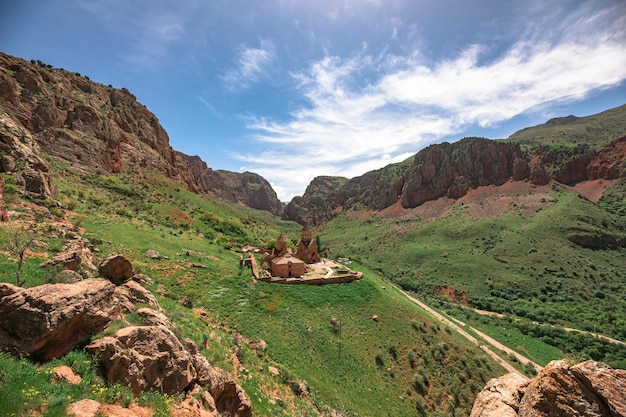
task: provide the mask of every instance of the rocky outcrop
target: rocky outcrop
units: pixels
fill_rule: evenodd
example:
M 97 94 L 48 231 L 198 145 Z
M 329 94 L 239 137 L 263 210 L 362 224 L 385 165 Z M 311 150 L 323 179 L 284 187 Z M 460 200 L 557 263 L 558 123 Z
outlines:
M 250 400 L 240 386 L 220 371 L 212 367 L 204 356 L 200 354 L 193 342 L 186 340 L 184 346 L 168 328 L 161 326 L 136 326 L 120 329 L 114 337 L 106 337 L 93 342 L 85 348 L 87 352 L 96 356 L 104 370 L 106 380 L 110 382 L 121 382 L 128 386 L 137 395 L 144 390 L 151 390 L 173 395 L 185 390 L 193 390 L 195 386 L 206 387 L 211 399 L 206 402 L 219 413 L 227 412 L 229 415 L 245 417 L 251 415 L 252 409 Z
M 226 171 L 213 171 L 198 157 L 190 157 L 172 149 L 166 132 L 157 119 L 130 91 L 92 82 L 86 77 L 65 70 L 31 62 L 0 53 L 0 172 L 8 172 L 15 176 L 21 192 L 31 198 L 52 199 L 53 195 L 49 174 L 48 157 L 80 174 L 106 173 L 114 174 L 132 170 L 151 168 L 183 184 L 191 191 L 201 193 L 213 193 L 221 198 L 278 214 L 282 213 L 282 206 L 271 186 L 260 176 L 250 173 L 237 174 Z
M 129 260 L 122 255 L 116 254 L 112 254 L 105 258 L 98 267 L 98 271 L 101 277 L 105 278 L 117 285 L 120 285 L 126 282 L 132 278 L 134 273 L 132 265 Z
M 53 266 L 61 266 L 62 269 L 76 272 L 86 277 L 93 277 L 98 268 L 93 264 L 97 261 L 90 248 L 90 244 L 88 240 L 78 236 L 76 236 L 63 246 L 63 250 L 52 258 L 40 264 L 41 269 Z
M 296 221 L 301 224 L 320 224 L 333 218 L 335 213 L 333 211 L 340 207 L 345 199 L 340 196 L 339 192 L 348 180 L 348 178 L 327 176 L 319 176 L 314 178 L 307 187 L 303 196 L 294 197 L 285 207 L 283 214 L 284 219 Z
M 455 199 L 462 197 L 469 191 L 480 186 L 501 185 L 508 181 L 527 181 L 536 186 L 546 185 L 553 181 L 568 185 L 574 185 L 580 182 L 599 179 L 611 180 L 626 177 L 626 136 L 607 144 L 597 152 L 588 143 L 575 146 L 550 147 L 540 146 L 529 153 L 522 152 L 518 144 L 479 138 L 466 138 L 454 143 L 442 143 L 425 148 L 409 160 L 380 169 L 349 180 L 336 177 L 318 177 L 313 180 L 302 197 L 296 197 L 285 207 L 283 218 L 313 225 L 323 224 L 342 210 L 355 208 L 369 210 L 381 210 L 398 203 L 405 208 L 417 207 L 427 201 L 444 197 Z
M 153 309 L 144 307 L 137 310 L 137 313 L 140 317 L 143 324 L 147 326 L 162 326 L 166 327 L 170 329 L 174 329 L 175 325 L 162 313 Z
M 592 249 L 614 249 L 626 246 L 626 238 L 600 231 L 583 231 L 571 230 L 567 236 L 568 240 L 580 246 Z
M 626 177 L 626 135 L 609 144 L 602 148 L 594 159 L 589 164 L 586 168 L 588 178 L 593 179 L 606 179 L 608 180 Z
M 268 211 L 276 215 L 280 215 L 283 211 L 283 206 L 269 182 L 259 175 L 251 172 L 238 173 L 224 170 L 214 170 L 210 168 L 197 156 L 189 156 L 178 152 L 179 157 L 187 163 L 191 168 L 192 175 L 194 179 L 193 184 L 199 184 L 199 190 L 211 193 L 220 198 L 229 201 L 242 204 L 256 209 Z
M 117 89 L 94 83 L 79 74 L 35 64 L 3 54 L 0 54 L 0 89 L 3 93 L 0 97 L 0 109 L 25 131 L 31 132 L 40 149 L 57 162 L 70 166 L 77 172 L 92 173 L 98 171 L 116 173 L 136 164 L 148 165 L 174 176 L 175 158 L 167 134 L 153 114 L 136 101 L 135 97 L 127 89 Z
M 552 362 L 545 367 L 539 375 L 530 381 L 514 374 L 510 374 L 489 381 L 474 403 L 471 417 L 546 417 L 550 416 L 587 417 L 626 417 L 626 371 L 613 369 L 601 362 L 589 361 L 571 366 L 562 360 Z
M 510 180 L 523 180 L 529 177 L 530 169 L 519 146 L 478 138 L 468 138 L 452 144 L 446 143 L 430 146 L 416 155 L 412 166 L 406 174 L 401 198 L 402 206 L 406 208 L 415 207 L 422 204 L 426 201 L 445 196 L 452 198 L 458 198 L 464 195 L 468 191 L 479 186 L 494 185 L 500 185 Z
M 136 310 L 135 304 L 144 304 L 149 306 L 154 309 L 159 310 L 160 308 L 156 299 L 149 290 L 145 289 L 143 286 L 136 282 L 131 280 L 124 283 L 116 287 L 114 297 L 121 309 L 123 313 L 130 313 Z
M 492 416 L 505 417 L 518 417 L 519 404 L 530 381 L 529 379 L 515 373 L 510 373 L 499 378 L 495 378 L 488 381 L 481 393 L 477 397 L 470 417 L 488 417 Z
M 0 97 L 0 171 L 12 175 L 22 194 L 27 197 L 39 199 L 50 199 L 54 197 L 49 173 L 49 166 L 42 154 L 41 148 L 29 130 L 20 125 L 5 112 L 2 103 L 2 95 Z
M 500 185 L 510 180 L 527 180 L 531 173 L 530 166 L 518 145 L 480 138 L 467 138 L 455 143 L 443 143 L 425 148 L 410 159 L 348 180 L 341 181 L 337 180 L 329 181 L 327 176 L 314 179 L 303 196 L 294 198 L 286 207 L 283 218 L 311 224 L 319 224 L 330 219 L 342 209 L 356 208 L 374 210 L 381 210 L 399 202 L 405 208 L 412 208 L 420 205 L 427 201 L 442 197 L 459 198 L 463 196 L 470 190 L 480 186 L 493 185 Z
M 23 355 L 28 355 L 40 360 L 48 360 L 62 356 L 104 329 L 119 313 L 117 305 L 113 303 L 114 285 L 108 281 L 100 279 L 89 279 L 73 284 L 48 284 L 26 289 L 5 286 L 0 301 L 0 348 L 7 349 Z

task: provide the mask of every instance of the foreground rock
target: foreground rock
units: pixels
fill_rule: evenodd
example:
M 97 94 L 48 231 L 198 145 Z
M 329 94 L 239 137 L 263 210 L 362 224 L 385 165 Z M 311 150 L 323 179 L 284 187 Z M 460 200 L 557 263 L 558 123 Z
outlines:
M 136 326 L 120 329 L 115 337 L 106 337 L 93 342 L 84 349 L 97 357 L 104 371 L 106 380 L 110 382 L 121 382 L 128 386 L 136 396 L 143 391 L 150 390 L 172 395 L 188 390 L 196 389 L 196 385 L 206 388 L 212 400 L 205 400 L 209 406 L 209 411 L 226 412 L 230 415 L 244 417 L 251 415 L 251 402 L 241 387 L 220 371 L 212 367 L 198 351 L 194 343 L 186 340 L 185 347 L 168 328 L 161 326 Z
M 514 374 L 509 374 L 499 378 L 490 380 L 475 401 L 471 417 L 545 417 L 549 416 L 588 417 L 626 417 L 626 371 L 613 369 L 607 365 L 599 362 L 589 361 L 571 366 L 562 360 L 551 362 L 532 382 Z
M 135 304 L 145 304 L 156 310 L 160 309 L 159 305 L 156 299 L 149 290 L 145 289 L 142 285 L 134 281 L 129 281 L 115 288 L 115 297 L 123 313 L 129 313 L 135 311 Z
M 109 280 L 115 284 L 120 285 L 130 280 L 134 274 L 131 262 L 122 255 L 116 254 L 109 255 L 99 266 L 98 269 L 100 276 Z
M 89 279 L 73 284 L 48 284 L 26 289 L 5 285 L 1 294 L 5 294 L 0 300 L 0 349 L 6 349 L 22 355 L 31 356 L 36 359 L 45 361 L 62 356 L 104 329 L 119 314 L 119 309 L 113 301 L 115 287 L 110 281 L 99 279 Z

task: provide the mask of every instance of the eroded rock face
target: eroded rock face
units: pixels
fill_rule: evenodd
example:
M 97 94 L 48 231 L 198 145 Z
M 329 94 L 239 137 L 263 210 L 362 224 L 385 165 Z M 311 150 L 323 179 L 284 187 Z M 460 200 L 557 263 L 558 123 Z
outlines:
M 489 416 L 512 417 L 517 417 L 517 412 L 519 408 L 519 404 L 530 381 L 529 379 L 514 373 L 510 373 L 499 378 L 491 379 L 479 395 L 476 400 L 470 417 L 484 417 Z
M 233 416 L 247 417 L 252 415 L 251 401 L 240 386 L 231 378 L 218 369 L 211 366 L 192 341 L 186 339 L 184 346 L 169 329 L 163 326 L 134 326 L 119 330 L 115 337 L 106 337 L 93 342 L 85 348 L 88 353 L 97 356 L 104 371 L 106 380 L 110 382 L 121 382 L 129 386 L 136 396 L 144 390 L 153 390 L 168 394 L 177 394 L 184 390 L 194 389 L 195 385 L 205 386 L 212 399 L 204 401 L 220 413 L 225 412 Z
M 58 163 L 69 166 L 77 173 L 88 174 L 102 172 L 110 174 L 120 173 L 134 167 L 149 167 L 183 184 L 191 191 L 202 193 L 213 192 L 220 197 L 278 214 L 282 213 L 282 205 L 269 183 L 257 174 L 210 170 L 198 157 L 188 156 L 173 150 L 166 132 L 156 117 L 125 88 L 119 89 L 95 83 L 83 76 L 60 69 L 35 64 L 0 52 L 0 171 L 13 172 L 20 177 L 22 190 L 37 198 L 52 198 L 46 160 L 48 156 Z M 24 162 L 21 167 L 14 161 Z
M 146 304 L 157 310 L 161 309 L 156 299 L 149 290 L 146 289 L 135 281 L 130 280 L 117 287 L 115 291 L 115 298 L 118 300 L 120 307 L 124 313 L 129 313 L 135 310 L 135 304 Z
M 122 255 L 116 254 L 111 254 L 99 265 L 98 269 L 100 276 L 109 280 L 117 285 L 120 285 L 130 280 L 133 275 L 133 267 L 129 260 Z
M 240 173 L 222 170 L 214 170 L 210 168 L 197 156 L 189 156 L 182 153 L 177 153 L 182 165 L 188 164 L 197 188 L 203 192 L 209 192 L 225 200 L 246 205 L 256 209 L 268 211 L 279 216 L 283 210 L 283 206 L 269 182 L 259 175 L 251 172 Z
M 108 281 L 100 279 L 89 279 L 73 284 L 50 284 L 19 290 L 4 285 L 4 295 L 0 300 L 0 347 L 4 348 L 45 361 L 62 356 L 104 329 L 119 313 L 117 306 L 112 302 L 115 286 Z
M 551 362 L 532 382 L 513 374 L 489 381 L 474 403 L 471 417 L 547 417 L 551 416 L 586 417 L 626 417 L 626 371 L 613 369 L 601 362 L 589 361 L 570 367 L 564 360 Z

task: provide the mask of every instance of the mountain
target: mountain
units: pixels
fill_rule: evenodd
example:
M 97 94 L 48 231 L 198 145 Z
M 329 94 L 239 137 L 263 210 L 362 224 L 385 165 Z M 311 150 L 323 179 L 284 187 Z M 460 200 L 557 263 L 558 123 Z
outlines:
M 560 119 L 554 119 L 545 124 L 517 132 L 505 141 L 480 138 L 465 138 L 454 143 L 443 143 L 429 146 L 402 163 L 389 165 L 385 167 L 345 181 L 325 179 L 321 181 L 315 179 L 302 197 L 295 197 L 285 208 L 283 218 L 304 223 L 321 224 L 343 210 L 360 209 L 379 211 L 395 205 L 408 209 L 443 197 L 458 199 L 477 187 L 492 185 L 501 185 L 509 181 L 525 181 L 538 186 L 547 184 L 551 181 L 572 186 L 582 182 L 602 179 L 611 180 L 626 177 L 626 121 L 626 105 L 596 115 L 583 118 L 568 117 Z
M 210 168 L 197 156 L 190 156 L 177 152 L 179 159 L 186 162 L 191 169 L 193 179 L 192 184 L 196 185 L 204 192 L 209 192 L 221 199 L 245 205 L 252 208 L 268 211 L 273 214 L 280 215 L 283 211 L 283 204 L 279 200 L 274 190 L 266 179 L 255 173 L 249 172 L 239 173 L 223 170 L 214 170 Z
M 554 359 L 595 359 L 624 370 L 626 363 L 626 329 L 626 288 L 623 269 L 626 235 L 626 186 L 623 181 L 624 139 L 612 137 L 573 146 L 564 140 L 531 148 L 516 142 L 469 138 L 453 144 L 434 145 L 407 160 L 355 178 L 319 177 L 285 211 L 302 223 L 325 223 L 316 230 L 326 254 L 352 260 L 351 268 L 364 273 L 359 283 L 326 286 L 276 285 L 255 281 L 242 259 L 242 246 L 272 247 L 279 234 L 296 243 L 302 226 L 271 214 L 282 210 L 267 182 L 253 174 L 212 170 L 199 158 L 174 151 L 155 117 L 126 91 L 90 82 L 87 77 L 2 55 L 0 70 L 0 269 L 1 345 L 16 349 L 21 356 L 0 351 L 0 415 L 66 415 L 82 407 L 91 407 L 91 415 L 166 416 L 217 414 L 311 416 L 470 415 L 473 402 L 487 381 L 510 370 L 531 376 Z M 37 355 L 39 348 L 55 355 Z
M 188 156 L 171 148 L 168 136 L 156 117 L 125 88 L 119 89 L 92 82 L 87 77 L 61 69 L 53 68 L 40 62 L 29 62 L 0 53 L 0 107 L 2 166 L 4 171 L 19 169 L 26 190 L 44 198 L 52 198 L 48 172 L 50 167 L 48 160 L 70 167 L 75 172 L 85 175 L 100 173 L 116 174 L 131 170 L 138 171 L 155 170 L 199 193 L 212 193 L 223 199 L 278 214 L 282 213 L 282 205 L 270 185 L 261 177 L 253 173 L 215 172 L 197 157 Z M 19 166 L 22 160 L 25 166 Z

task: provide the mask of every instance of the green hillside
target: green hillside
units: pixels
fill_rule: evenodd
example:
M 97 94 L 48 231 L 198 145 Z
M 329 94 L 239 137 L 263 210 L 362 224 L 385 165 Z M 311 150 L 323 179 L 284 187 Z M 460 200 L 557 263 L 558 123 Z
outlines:
M 589 145 L 596 150 L 607 144 L 612 140 L 626 135 L 626 104 L 595 115 L 583 117 L 568 116 L 552 119 L 544 124 L 523 129 L 510 136 L 507 140 L 517 143 L 526 148 L 535 148 L 539 146 L 545 146 L 567 144 L 571 147 L 584 144 Z
M 622 240 L 626 234 L 626 219 L 614 211 L 616 203 L 610 198 L 593 203 L 560 186 L 554 186 L 530 214 L 528 205 L 533 193 L 495 196 L 510 203 L 509 208 L 500 214 L 476 218 L 469 214 L 474 210 L 486 210 L 487 200 L 453 203 L 445 216 L 433 220 L 421 219 L 407 211 L 404 216 L 385 218 L 381 215 L 358 216 L 353 213 L 336 218 L 325 226 L 321 237 L 334 255 L 352 257 L 385 277 L 414 292 L 469 322 L 478 324 L 506 344 L 509 333 L 530 335 L 559 349 L 542 359 L 542 351 L 549 348 L 528 342 L 529 346 L 519 346 L 518 350 L 543 363 L 567 353 L 603 360 L 617 367 L 626 367 L 626 350 L 623 346 L 599 342 L 596 338 L 580 333 L 561 332 L 562 326 L 605 334 L 626 341 L 626 276 L 624 270 L 625 248 L 590 249 L 576 245 L 569 240 L 570 235 L 611 236 Z M 453 289 L 455 294 L 466 294 L 471 307 L 506 314 L 506 319 L 475 315 L 469 308 L 460 308 L 448 303 L 448 298 L 441 297 L 442 287 Z M 607 196 L 623 195 L 623 186 L 617 185 Z M 509 328 L 508 335 L 496 334 L 500 326 Z M 555 328 L 539 324 L 554 324 Z
M 114 252 L 124 254 L 138 271 L 155 280 L 149 287 L 169 316 L 179 327 L 180 335 L 191 338 L 200 346 L 208 338 L 208 348 L 201 349 L 211 363 L 234 374 L 252 400 L 255 415 L 329 415 L 333 409 L 346 416 L 439 415 L 468 416 L 475 397 L 487 380 L 505 372 L 482 352 L 428 315 L 386 284 L 368 266 L 355 266 L 365 274 L 359 283 L 321 286 L 284 286 L 253 282 L 250 271 L 239 267 L 239 244 L 267 245 L 282 231 L 296 241 L 301 226 L 280 220 L 266 213 L 198 196 L 157 174 L 137 171 L 116 175 L 77 175 L 57 165 L 52 175 L 57 201 L 27 202 L 20 199 L 11 186 L 4 195 L 9 209 L 21 212 L 23 221 L 31 217 L 36 221 L 38 238 L 49 246 L 28 256 L 22 270 L 27 287 L 55 281 L 56 270 L 40 269 L 39 264 L 59 252 L 66 241 L 52 224 L 65 219 L 104 256 Z M 105 387 L 95 374 L 95 364 L 78 350 L 61 360 L 89 377 L 78 386 L 50 384 L 50 369 L 60 361 L 38 366 L 0 354 L 0 397 L 16 392 L 14 401 L 0 409 L 2 415 L 29 415 L 35 410 L 43 416 L 63 415 L 68 402 L 83 398 L 126 404 L 133 398 L 123 386 Z M 0 253 L 0 275 L 4 281 L 13 282 L 18 260 L 8 251 Z M 157 410 L 157 415 L 168 415 L 167 406 L 173 399 L 146 394 L 136 400 Z M 16 223 L 0 223 L 1 233 L 12 233 Z M 159 251 L 161 259 L 151 259 L 144 255 L 147 250 Z M 297 395 L 302 382 L 307 387 L 308 396 Z M 258 340 L 266 341 L 267 349 L 259 348 Z M 278 376 L 268 371 L 270 365 L 278 370 Z

